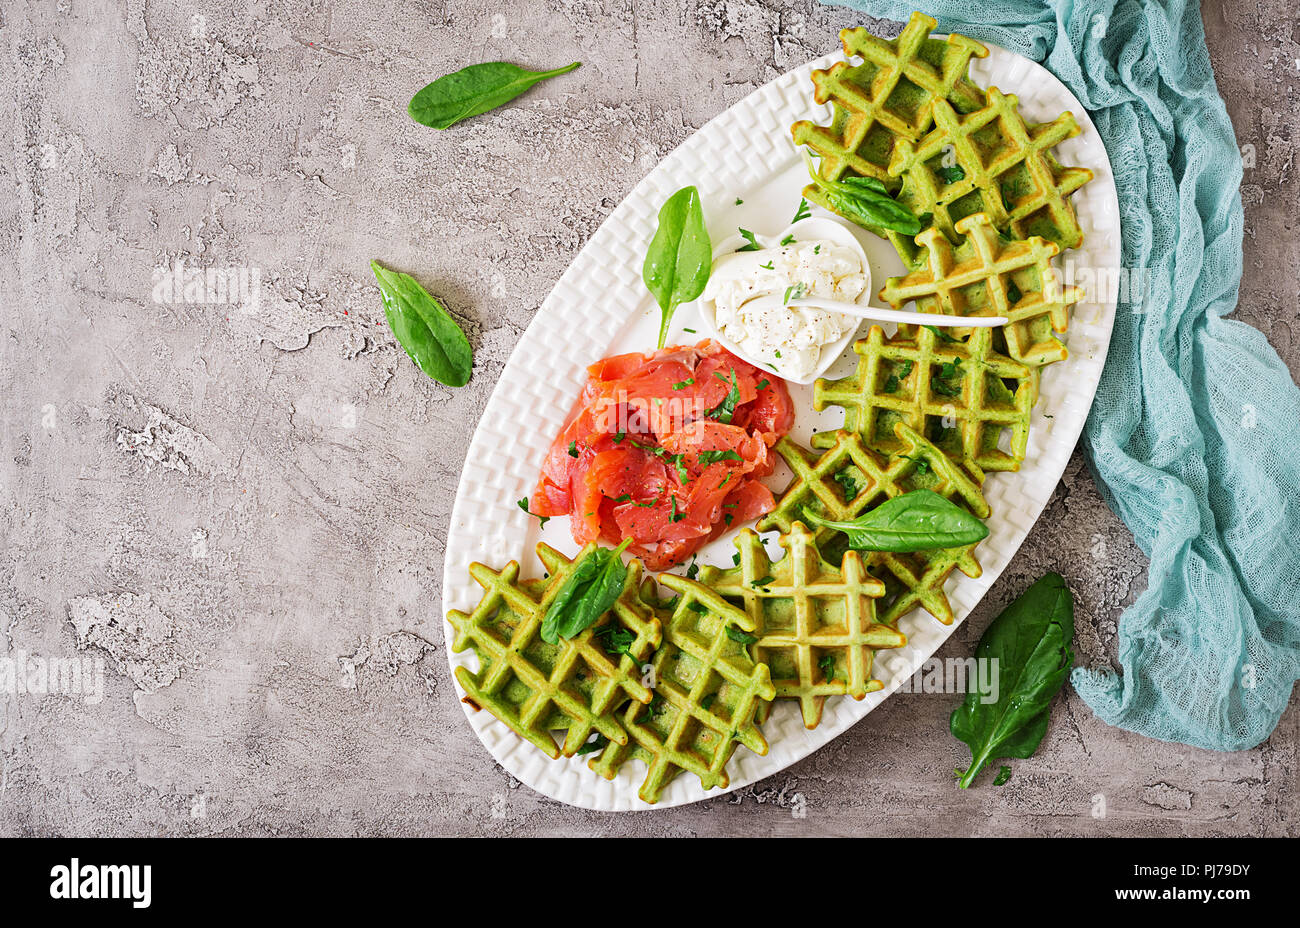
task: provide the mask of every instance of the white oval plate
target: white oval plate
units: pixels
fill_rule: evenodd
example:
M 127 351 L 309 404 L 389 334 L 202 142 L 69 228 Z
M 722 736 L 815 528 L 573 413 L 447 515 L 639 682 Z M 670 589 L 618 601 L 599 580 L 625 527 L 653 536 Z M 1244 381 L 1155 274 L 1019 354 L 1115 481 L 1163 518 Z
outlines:
M 544 456 L 585 380 L 585 366 L 610 354 L 654 349 L 659 311 L 641 281 L 641 266 L 662 201 L 685 184 L 699 187 L 711 237 L 720 242 L 741 227 L 764 231 L 784 228 L 794 217 L 807 174 L 790 138 L 790 125 L 803 117 L 826 123 L 831 109 L 813 102 L 810 73 L 842 59 L 835 53 L 774 79 L 714 119 L 663 160 L 608 217 L 546 298 L 503 371 L 471 442 L 448 528 L 442 607 L 471 610 L 482 592 L 467 573 L 474 560 L 499 568 L 512 559 L 520 561 L 523 577 L 541 575 L 533 547 L 541 539 L 570 554 L 576 551 L 565 517 L 551 520 L 544 529 L 516 505 L 534 489 Z M 988 57 L 971 61 L 971 77 L 979 84 L 1019 94 L 1021 111 L 1030 122 L 1048 121 L 1066 110 L 1073 112 L 1084 132 L 1057 147 L 1061 163 L 1091 168 L 1097 177 L 1072 196 L 1086 240 L 1068 257 L 1088 295 L 1076 306 L 1067 340 L 1071 357 L 1046 369 L 1033 417 L 1026 463 L 1018 473 L 993 473 L 983 488 L 992 509 L 990 535 L 977 551 L 984 575 L 974 580 L 956 572 L 945 585 L 958 621 L 947 628 L 919 609 L 899 621 L 910 642 L 903 650 L 878 652 L 874 672 L 886 686 L 862 700 L 829 699 L 819 728 L 806 731 L 793 701 L 778 701 L 764 729 L 771 750 L 762 757 L 740 747 L 731 760 L 729 789 L 705 791 L 693 775 L 681 774 L 667 787 L 659 803 L 650 807 L 636 796 L 645 766 L 630 760 L 612 782 L 588 770 L 585 757 L 551 760 L 487 713 L 464 706 L 470 724 L 491 754 L 511 775 L 540 793 L 572 805 L 614 812 L 664 808 L 716 797 L 776 773 L 826 744 L 874 709 L 933 654 L 1000 576 L 1047 503 L 1081 433 L 1103 367 L 1115 313 L 1115 294 L 1096 292 L 1120 270 L 1120 222 L 1116 190 L 1106 151 L 1086 111 L 1061 82 L 1039 64 L 992 45 Z M 842 419 L 842 410 L 812 411 L 811 386 L 790 385 L 797 412 L 793 438 L 806 443 L 813 430 L 833 429 Z M 875 289 L 904 268 L 889 244 L 862 230 L 858 236 L 871 262 Z M 693 307 L 678 310 L 668 344 L 705 337 Z M 731 535 L 702 549 L 700 562 L 731 565 Z M 472 651 L 456 654 L 447 649 L 450 666 L 478 667 Z M 851 372 L 855 356 L 849 351 L 830 368 L 830 377 Z M 779 470 L 770 483 L 779 490 L 788 475 Z M 453 638 L 444 621 L 444 641 Z

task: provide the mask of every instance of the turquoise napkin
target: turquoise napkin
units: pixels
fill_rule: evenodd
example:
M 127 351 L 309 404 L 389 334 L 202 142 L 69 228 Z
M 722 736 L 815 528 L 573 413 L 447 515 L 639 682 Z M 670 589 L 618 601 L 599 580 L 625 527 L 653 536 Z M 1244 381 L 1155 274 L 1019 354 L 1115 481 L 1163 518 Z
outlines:
M 1105 372 L 1084 434 L 1085 450 L 1104 496 L 1151 560 L 1147 589 L 1119 620 L 1119 655 L 1122 671 L 1076 668 L 1071 680 L 1098 718 L 1145 736 L 1219 750 L 1252 748 L 1273 732 L 1300 670 L 1300 391 L 1261 332 L 1233 318 L 1242 268 L 1241 156 L 1212 72 L 1198 5 L 1181 0 L 1120 0 L 926 0 L 924 11 L 940 19 L 940 27 L 1003 46 L 1041 62 L 1061 79 L 1087 108 L 1109 151 L 1119 193 L 1125 269 L 1145 269 L 1146 293 L 1139 304 L 1120 304 Z M 841 2 L 874 16 L 906 21 L 914 8 L 909 2 Z

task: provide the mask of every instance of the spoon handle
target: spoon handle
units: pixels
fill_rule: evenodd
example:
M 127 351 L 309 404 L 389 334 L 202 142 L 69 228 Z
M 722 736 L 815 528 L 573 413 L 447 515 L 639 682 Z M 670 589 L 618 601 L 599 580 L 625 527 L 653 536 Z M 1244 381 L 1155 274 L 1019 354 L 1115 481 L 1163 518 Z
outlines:
M 792 300 L 782 304 L 791 307 L 810 307 L 872 320 L 911 324 L 932 325 L 942 327 L 993 327 L 1005 325 L 1009 320 L 1005 317 L 987 317 L 983 316 L 967 317 L 950 316 L 936 313 L 921 313 L 865 306 L 854 303 L 812 298 Z

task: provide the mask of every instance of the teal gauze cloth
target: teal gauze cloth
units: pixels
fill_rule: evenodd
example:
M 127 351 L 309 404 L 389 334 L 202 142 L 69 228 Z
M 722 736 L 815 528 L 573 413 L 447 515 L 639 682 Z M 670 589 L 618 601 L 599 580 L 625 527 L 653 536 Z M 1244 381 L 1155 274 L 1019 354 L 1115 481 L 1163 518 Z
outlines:
M 1218 750 L 1250 749 L 1271 735 L 1300 676 L 1300 391 L 1261 332 L 1228 316 L 1235 307 L 1242 268 L 1241 156 L 1211 69 L 1198 5 L 1182 0 L 984 0 L 929 0 L 924 11 L 940 19 L 940 31 L 956 31 L 1039 60 L 1065 83 L 1087 108 L 1108 150 L 1120 198 L 1124 268 L 1144 273 L 1146 288 L 1140 304 L 1119 307 L 1105 370 L 1084 434 L 1085 449 L 1102 493 L 1151 560 L 1147 589 L 1120 618 L 1118 655 L 1123 671 L 1075 668 L 1071 683 L 1101 720 L 1150 737 Z M 843 4 L 875 16 L 905 21 L 914 9 L 910 3 L 849 0 Z

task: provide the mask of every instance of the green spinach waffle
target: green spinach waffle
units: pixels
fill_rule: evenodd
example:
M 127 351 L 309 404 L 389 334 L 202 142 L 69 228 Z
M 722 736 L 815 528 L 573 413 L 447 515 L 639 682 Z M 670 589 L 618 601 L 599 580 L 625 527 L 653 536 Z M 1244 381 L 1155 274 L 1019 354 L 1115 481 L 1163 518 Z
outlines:
M 1056 245 L 1036 236 L 1018 242 L 1001 237 L 986 214 L 977 212 L 956 222 L 956 230 L 963 238 L 956 246 L 937 228 L 928 229 L 915 238 L 926 251 L 926 260 L 906 276 L 889 278 L 878 295 L 896 309 L 915 301 L 917 311 L 963 317 L 1004 316 L 1010 321 L 1001 328 L 1009 357 L 1033 368 L 1067 358 L 1067 347 L 1055 336 L 1067 330 L 1070 306 L 1082 299 L 1081 289 L 1063 285 L 1051 262 L 1059 250 Z M 966 328 L 949 329 L 950 337 L 960 337 L 974 331 Z
M 934 225 L 953 242 L 959 242 L 958 221 L 977 212 L 986 214 L 996 229 L 1014 239 L 1039 237 L 1064 249 L 1076 248 L 1084 238 L 1069 196 L 1094 177 L 1092 170 L 1062 166 L 1051 151 L 1057 144 L 1082 132 L 1072 113 L 1065 112 L 1049 123 L 1030 125 L 1019 114 L 1017 97 L 989 87 L 986 106 L 970 113 L 960 113 L 944 100 L 936 101 L 932 109 L 935 128 L 917 143 L 903 137 L 894 148 L 888 173 L 904 180 L 898 199 L 918 216 L 932 215 Z M 906 263 L 915 263 L 911 255 L 904 255 Z
M 700 581 L 746 612 L 753 623 L 756 639 L 751 646 L 754 660 L 769 666 L 777 698 L 798 699 L 804 724 L 809 730 L 818 726 L 827 696 L 848 695 L 858 700 L 884 686 L 871 676 L 874 651 L 905 646 L 907 636 L 875 621 L 874 600 L 885 593 L 885 585 L 869 575 L 858 553 L 850 550 L 843 555 L 840 568 L 823 561 L 810 531 L 797 521 L 778 541 L 788 554 L 773 563 L 756 532 L 744 528 L 735 540 L 737 565 L 725 570 L 709 566 L 701 568 Z
M 459 666 L 454 675 L 466 694 L 464 703 L 486 710 L 551 757 L 573 756 L 595 731 L 614 744 L 625 744 L 629 738 L 613 711 L 629 698 L 638 705 L 650 703 L 654 695 L 642 682 L 641 665 L 662 641 L 661 623 L 639 594 L 643 566 L 636 559 L 629 562 L 624 589 L 609 611 L 579 635 L 549 645 L 539 634 L 547 609 L 578 563 L 597 546 L 592 542 L 572 561 L 548 545 L 538 544 L 537 552 L 549 574 L 548 579 L 519 581 L 519 562 L 512 561 L 499 573 L 478 562 L 470 565 L 470 574 L 486 592 L 471 614 L 452 609 L 447 618 L 456 633 L 451 648 L 458 653 L 472 646 L 481 663 L 477 673 Z M 633 636 L 624 653 L 612 654 L 608 648 L 610 629 L 621 629 Z M 563 746 L 557 744 L 551 731 L 566 730 Z
M 793 141 L 819 158 L 818 175 L 831 182 L 857 176 L 876 179 L 920 220 L 957 242 L 959 220 L 981 211 L 989 215 L 995 228 L 1015 240 L 1038 236 L 1063 248 L 1076 248 L 1084 237 L 1069 197 L 1095 175 L 1085 168 L 1062 166 L 1051 149 L 1082 131 L 1068 111 L 1046 124 L 1029 124 L 1020 116 L 1017 97 L 975 85 L 968 76 L 970 59 L 987 57 L 986 46 L 956 33 L 941 40 L 929 37 L 937 21 L 915 12 L 897 39 L 880 39 L 861 27 L 840 32 L 845 56 L 863 63 L 841 62 L 812 74 L 815 101 L 833 106 L 828 126 L 801 119 L 791 127 Z M 925 258 L 917 239 L 894 231 L 866 226 L 891 242 L 908 268 Z M 804 198 L 834 211 L 834 206 L 814 183 L 803 189 Z
M 860 359 L 855 372 L 839 380 L 818 379 L 814 387 L 814 407 L 819 410 L 834 405 L 845 409 L 844 429 L 861 434 L 865 446 L 886 457 L 908 450 L 908 443 L 894 431 L 899 422 L 929 439 L 981 483 L 987 471 L 1018 471 L 1026 452 L 1036 385 L 1029 367 L 994 350 L 995 332 L 988 328 L 972 329 L 964 342 L 946 333 L 950 331 L 916 326 L 912 335 L 901 332 L 887 339 L 878 325 L 853 346 Z M 814 436 L 813 445 L 824 447 L 836 441 L 830 433 Z
M 664 641 L 643 672 L 655 695 L 649 706 L 633 700 L 619 716 L 630 738 L 624 743 L 611 741 L 589 764 L 592 770 L 611 780 L 629 758 L 641 759 L 648 768 L 638 796 L 645 802 L 654 804 L 674 777 L 683 770 L 695 773 L 704 789 L 725 788 L 730 781 L 725 767 L 739 743 L 761 755 L 769 748 L 754 719 L 760 705 L 776 696 L 767 665 L 753 661 L 743 643 L 744 634 L 754 631 L 753 619 L 708 587 L 677 575 L 661 574 L 658 581 L 677 594 L 670 611 L 659 609 Z
M 985 94 L 967 78 L 970 58 L 987 56 L 988 50 L 978 42 L 956 34 L 939 41 L 928 37 L 938 22 L 918 12 L 914 13 L 897 40 L 880 39 L 861 27 L 843 30 L 840 36 L 846 58 L 861 58 L 862 65 L 840 62 L 827 69 L 812 72 L 817 103 L 832 103 L 833 117 L 830 126 L 819 126 L 807 120 L 796 122 L 791 130 L 796 145 L 806 145 L 821 158 L 820 173 L 826 180 L 838 180 L 846 174 L 873 177 L 895 190 L 900 183 L 889 171 L 899 141 L 918 142 L 933 126 L 932 111 L 938 101 L 946 101 L 959 112 L 972 112 L 986 105 Z M 803 195 L 813 203 L 822 200 L 814 184 L 808 186 Z
M 894 425 L 898 448 L 886 455 L 868 448 L 861 433 L 844 430 L 824 434 L 830 444 L 819 457 L 785 438 L 776 447 L 795 475 L 778 499 L 776 508 L 758 523 L 759 531 L 776 530 L 789 532 L 805 510 L 832 520 L 849 521 L 888 499 L 916 489 L 929 489 L 959 504 L 983 520 L 991 511 L 976 482 L 940 449 L 900 421 Z M 863 555 L 868 571 L 886 587 L 875 606 L 879 623 L 890 625 L 919 606 L 946 625 L 956 620 L 943 586 L 954 568 L 973 578 L 983 571 L 974 555 L 975 545 L 908 553 L 868 552 Z M 821 527 L 815 536 L 824 556 L 833 561 L 846 551 L 843 534 Z

